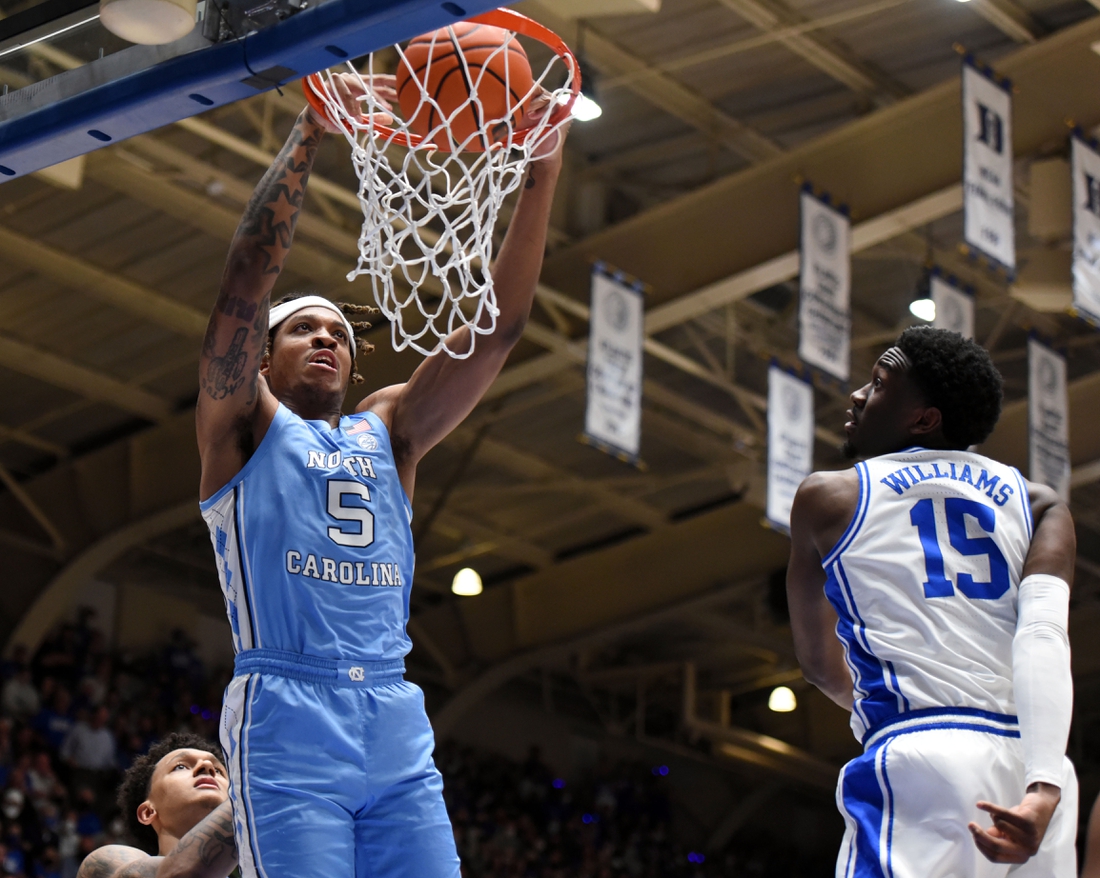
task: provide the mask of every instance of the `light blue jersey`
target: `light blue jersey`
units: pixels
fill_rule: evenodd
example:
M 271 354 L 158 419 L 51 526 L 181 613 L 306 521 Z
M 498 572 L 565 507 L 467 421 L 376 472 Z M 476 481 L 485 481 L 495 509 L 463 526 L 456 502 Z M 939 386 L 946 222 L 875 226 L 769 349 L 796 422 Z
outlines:
M 403 658 L 412 648 L 406 632 L 414 561 L 410 503 L 400 483 L 386 426 L 371 412 L 342 417 L 335 430 L 323 421 L 305 421 L 280 404 L 264 439 L 239 474 L 200 506 L 210 531 L 236 650 L 269 649 L 333 659 L 395 660 Z

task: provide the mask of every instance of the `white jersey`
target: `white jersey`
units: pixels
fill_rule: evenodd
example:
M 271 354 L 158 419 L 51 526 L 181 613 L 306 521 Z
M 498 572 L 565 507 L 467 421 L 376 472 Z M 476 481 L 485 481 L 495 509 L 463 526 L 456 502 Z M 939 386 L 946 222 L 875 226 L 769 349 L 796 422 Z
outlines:
M 970 452 L 912 449 L 864 461 L 856 466 L 860 486 L 857 510 L 844 535 L 824 560 L 827 596 L 838 615 L 837 630 L 853 680 L 854 702 L 851 723 L 856 737 L 866 744 L 883 725 L 897 726 L 952 707 L 978 724 L 1016 723 L 1012 675 L 1012 643 L 1016 628 L 1018 587 L 1033 531 L 1026 483 L 1016 469 Z

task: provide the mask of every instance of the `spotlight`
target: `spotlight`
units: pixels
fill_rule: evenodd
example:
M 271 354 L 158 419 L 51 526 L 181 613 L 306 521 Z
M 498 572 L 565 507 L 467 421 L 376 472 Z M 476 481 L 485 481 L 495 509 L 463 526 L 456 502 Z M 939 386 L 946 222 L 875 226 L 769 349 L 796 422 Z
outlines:
M 924 297 L 913 300 L 909 305 L 909 309 L 912 314 L 919 319 L 928 322 L 932 322 L 935 318 L 936 312 L 936 308 L 934 300 L 928 297 Z
M 795 710 L 797 706 L 797 700 L 794 692 L 789 687 L 783 686 L 779 686 L 772 690 L 768 700 L 768 708 L 774 712 L 790 712 Z
M 572 114 L 575 119 L 582 122 L 591 121 L 601 116 L 603 111 L 596 98 L 596 76 L 593 70 L 584 60 L 579 61 L 581 80 L 581 92 L 577 97 L 573 106 Z
M 584 122 L 591 121 L 602 116 L 602 109 L 598 103 L 589 97 L 583 92 L 577 96 L 573 106 L 572 115 L 577 121 Z
M 455 575 L 453 580 L 451 589 L 454 594 L 461 596 L 475 596 L 481 594 L 483 589 L 481 577 L 473 568 L 462 568 Z

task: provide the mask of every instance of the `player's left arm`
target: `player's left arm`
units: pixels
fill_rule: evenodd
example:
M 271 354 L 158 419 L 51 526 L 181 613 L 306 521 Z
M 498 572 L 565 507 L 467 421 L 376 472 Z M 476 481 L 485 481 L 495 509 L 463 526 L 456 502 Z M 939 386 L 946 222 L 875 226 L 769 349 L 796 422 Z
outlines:
M 411 498 L 417 462 L 466 418 L 498 375 L 512 348 L 522 335 L 532 305 L 544 257 L 547 231 L 556 184 L 561 170 L 565 130 L 559 129 L 556 143 L 547 144 L 548 154 L 530 163 L 523 188 L 491 274 L 499 310 L 495 332 L 477 337 L 474 352 L 463 361 L 442 354 L 424 359 L 406 384 L 390 386 L 368 396 L 357 407 L 357 411 L 373 410 L 388 426 L 401 480 Z M 463 326 L 449 336 L 446 343 L 452 351 L 469 349 L 471 332 Z
M 1050 487 L 1028 483 L 1033 523 L 1033 535 L 1019 588 L 1017 629 L 1013 642 L 1013 684 L 1025 762 L 1026 795 L 1014 809 L 980 801 L 977 806 L 993 816 L 993 825 L 988 831 L 971 822 L 970 828 L 979 850 L 993 863 L 1024 863 L 1037 852 L 1061 797 L 1064 758 L 1072 712 L 1073 695 L 1068 634 L 1069 595 L 1075 563 L 1075 531 L 1068 507 Z
M 823 546 L 830 537 L 821 537 L 837 519 L 844 520 L 849 502 L 844 481 L 847 476 L 837 473 L 814 473 L 803 481 L 795 495 L 790 516 L 791 550 L 788 566 L 786 587 L 795 650 L 804 678 L 840 706 L 851 712 L 853 704 L 853 684 L 843 654 L 843 648 L 836 634 L 837 616 L 824 591 L 826 575 L 822 565 Z
M 237 866 L 237 854 L 234 836 L 232 803 L 226 800 L 180 839 L 173 851 L 166 856 L 151 856 L 133 847 L 122 845 L 110 845 L 99 848 L 88 855 L 80 865 L 76 878 L 225 878 Z

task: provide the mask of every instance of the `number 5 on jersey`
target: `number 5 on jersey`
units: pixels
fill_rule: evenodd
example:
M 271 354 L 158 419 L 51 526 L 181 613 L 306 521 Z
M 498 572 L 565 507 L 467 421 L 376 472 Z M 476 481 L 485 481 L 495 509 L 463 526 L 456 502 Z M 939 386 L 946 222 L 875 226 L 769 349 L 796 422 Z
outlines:
M 984 556 L 988 558 L 990 581 L 975 581 L 971 573 L 957 572 L 956 583 L 959 590 L 967 598 L 989 600 L 1000 598 L 1009 590 L 1010 582 L 1007 561 L 992 536 L 996 526 L 996 510 L 991 506 L 965 498 L 949 497 L 942 501 L 947 525 L 949 545 L 960 555 L 974 557 Z M 911 522 L 917 529 L 925 558 L 926 580 L 923 584 L 925 598 L 954 596 L 954 589 L 945 572 L 944 557 L 937 530 L 935 501 L 930 497 L 917 502 L 910 511 Z M 967 516 L 975 521 L 985 535 L 980 537 L 970 537 L 967 528 Z
M 344 499 L 350 497 L 357 497 L 365 503 L 370 502 L 371 498 L 368 486 L 359 482 L 347 480 L 328 480 L 327 511 L 332 518 L 348 524 L 327 527 L 328 537 L 339 545 L 359 548 L 369 546 L 374 540 L 374 517 L 372 512 L 363 506 L 345 504 Z

